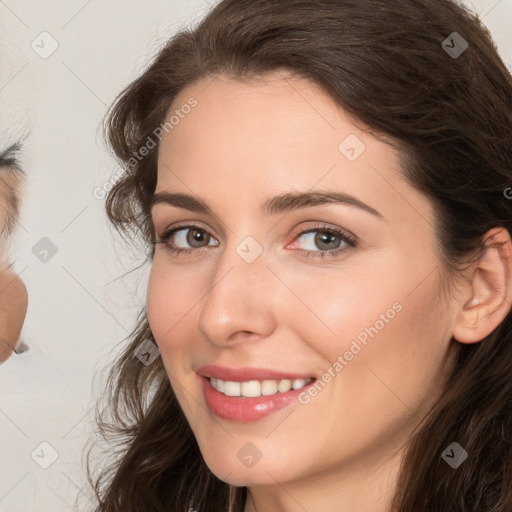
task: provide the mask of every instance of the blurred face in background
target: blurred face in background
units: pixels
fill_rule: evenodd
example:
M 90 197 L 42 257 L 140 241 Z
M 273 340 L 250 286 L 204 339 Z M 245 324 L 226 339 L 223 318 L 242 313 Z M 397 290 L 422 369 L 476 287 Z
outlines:
M 22 173 L 15 155 L 20 146 L 14 145 L 0 153 L 0 363 L 5 362 L 16 349 L 18 345 L 21 331 L 25 319 L 28 303 L 27 291 L 24 284 L 11 267 L 8 259 L 7 250 L 10 238 L 18 220 L 18 213 L 20 189 L 22 185 Z

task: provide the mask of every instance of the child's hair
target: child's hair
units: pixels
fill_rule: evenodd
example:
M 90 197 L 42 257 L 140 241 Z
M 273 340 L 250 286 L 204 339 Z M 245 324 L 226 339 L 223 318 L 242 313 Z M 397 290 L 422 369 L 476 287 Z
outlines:
M 222 74 L 239 81 L 260 77 L 271 71 L 285 70 L 314 82 L 374 135 L 401 151 L 403 178 L 433 202 L 436 213 L 436 231 L 440 265 L 451 277 L 478 257 L 486 230 L 500 225 L 512 233 L 512 202 L 506 192 L 512 185 L 512 78 L 479 17 L 452 0 L 223 0 L 196 27 L 176 34 L 161 50 L 147 69 L 119 95 L 106 120 L 106 136 L 125 173 L 108 195 L 106 206 L 109 218 L 119 230 L 128 234 L 140 233 L 148 243 L 154 235 L 148 209 L 157 181 L 158 128 L 163 126 L 172 103 L 180 91 L 201 78 Z M 510 512 L 512 508 L 512 316 L 510 312 L 503 323 L 479 343 L 460 345 L 458 364 L 443 395 L 415 434 L 403 461 L 394 503 L 393 512 Z M 191 507 L 201 512 L 243 511 L 247 488 L 235 488 L 217 479 L 206 466 L 192 432 L 173 393 L 161 359 L 146 367 L 133 354 L 146 339 L 154 342 L 144 310 L 135 330 L 108 377 L 107 404 L 98 421 L 103 435 L 117 446 L 117 460 L 94 482 L 101 512 L 188 512 Z M 440 454 L 455 440 L 470 456 L 456 471 L 443 461 Z M 154 147 L 142 159 L 138 150 L 148 146 L 151 138 Z

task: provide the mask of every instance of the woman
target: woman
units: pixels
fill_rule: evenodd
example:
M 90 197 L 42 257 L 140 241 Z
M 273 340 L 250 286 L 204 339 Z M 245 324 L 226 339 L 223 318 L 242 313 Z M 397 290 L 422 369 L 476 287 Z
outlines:
M 18 161 L 17 155 L 20 149 L 20 143 L 15 143 L 8 148 L 0 152 L 0 363 L 4 363 L 15 350 L 18 354 L 29 348 L 20 340 L 20 335 L 28 307 L 28 297 L 26 288 L 22 280 L 13 270 L 7 259 L 6 248 L 11 234 L 17 221 L 19 205 L 19 191 L 22 179 L 22 171 Z
M 100 424 L 106 439 L 117 443 L 116 460 L 95 483 L 100 511 L 366 511 L 379 512 L 512 511 L 512 204 L 505 192 L 512 184 L 512 80 L 488 33 L 476 17 L 449 0 L 275 0 L 223 0 L 195 29 L 173 36 L 145 72 L 118 97 L 105 124 L 110 145 L 126 171 L 107 197 L 108 216 L 119 230 L 144 236 L 152 262 L 146 306 L 131 340 L 112 371 Z

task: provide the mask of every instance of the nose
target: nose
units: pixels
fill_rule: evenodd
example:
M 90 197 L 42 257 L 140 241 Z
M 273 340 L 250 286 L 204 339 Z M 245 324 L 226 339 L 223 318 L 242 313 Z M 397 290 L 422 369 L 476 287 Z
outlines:
M 206 338 L 219 347 L 227 347 L 242 341 L 255 341 L 269 336 L 276 327 L 276 292 L 277 281 L 273 273 L 267 268 L 266 263 L 265 253 L 261 254 L 256 260 L 249 263 L 235 251 L 235 247 L 226 250 L 219 258 L 206 295 L 200 305 L 200 312 L 198 320 L 198 329 Z

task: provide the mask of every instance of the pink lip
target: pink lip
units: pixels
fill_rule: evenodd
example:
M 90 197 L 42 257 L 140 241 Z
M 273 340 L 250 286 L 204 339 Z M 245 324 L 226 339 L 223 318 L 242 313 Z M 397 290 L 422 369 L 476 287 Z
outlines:
M 271 395 L 250 398 L 246 397 L 229 397 L 213 388 L 210 382 L 210 377 L 218 378 L 235 382 L 242 382 L 252 380 L 260 380 L 307 379 L 309 376 L 252 368 L 236 369 L 217 366 L 204 366 L 197 369 L 202 386 L 205 403 L 211 412 L 222 419 L 247 423 L 256 421 L 285 408 L 297 401 L 299 395 L 317 380 L 315 379 L 309 384 L 300 389 Z
M 315 376 L 295 373 L 289 373 L 273 370 L 254 368 L 232 368 L 215 365 L 207 365 L 196 368 L 196 373 L 204 377 L 212 377 L 227 381 L 238 382 L 243 382 L 253 380 L 280 380 L 287 379 L 291 380 L 298 379 L 302 379 L 306 380 Z

